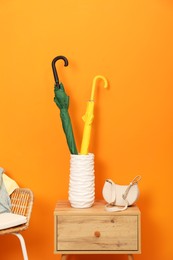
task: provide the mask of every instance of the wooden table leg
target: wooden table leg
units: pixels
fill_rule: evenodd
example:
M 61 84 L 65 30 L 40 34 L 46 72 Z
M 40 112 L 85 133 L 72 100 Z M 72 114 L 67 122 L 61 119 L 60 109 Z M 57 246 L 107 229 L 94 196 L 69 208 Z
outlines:
M 134 260 L 134 258 L 132 254 L 128 254 L 128 260 Z
M 67 260 L 68 256 L 69 255 L 61 255 L 61 260 Z

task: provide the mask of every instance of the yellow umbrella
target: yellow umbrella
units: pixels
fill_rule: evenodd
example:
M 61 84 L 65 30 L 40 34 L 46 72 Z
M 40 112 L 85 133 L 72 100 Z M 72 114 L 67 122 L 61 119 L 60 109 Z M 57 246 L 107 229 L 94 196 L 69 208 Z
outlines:
M 93 80 L 91 96 L 90 100 L 88 102 L 86 112 L 84 116 L 82 118 L 85 123 L 84 128 L 82 141 L 80 153 L 81 154 L 85 155 L 88 154 L 89 145 L 91 132 L 91 128 L 94 117 L 94 96 L 95 92 L 96 82 L 98 79 L 102 79 L 104 82 L 104 88 L 106 88 L 108 87 L 108 83 L 106 79 L 102 76 L 98 75 L 99 76 L 95 76 Z

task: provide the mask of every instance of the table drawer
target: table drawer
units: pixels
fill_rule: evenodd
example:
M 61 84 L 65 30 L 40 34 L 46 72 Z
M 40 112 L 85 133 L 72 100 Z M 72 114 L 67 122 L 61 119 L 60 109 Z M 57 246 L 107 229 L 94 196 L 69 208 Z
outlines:
M 133 251 L 138 250 L 138 216 L 134 215 L 130 216 L 129 215 L 117 216 L 72 216 L 62 215 L 60 216 L 56 216 L 56 250 L 59 251 L 123 251 Z

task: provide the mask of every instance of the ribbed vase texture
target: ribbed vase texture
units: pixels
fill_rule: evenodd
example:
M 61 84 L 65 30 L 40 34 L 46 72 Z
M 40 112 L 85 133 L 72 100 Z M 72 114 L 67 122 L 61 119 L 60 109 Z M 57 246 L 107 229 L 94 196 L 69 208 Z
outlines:
M 69 200 L 72 207 L 77 208 L 87 208 L 92 206 L 94 202 L 95 198 L 95 185 L 94 164 L 94 154 L 91 153 L 87 155 L 79 155 L 71 154 L 70 161 L 70 169 L 69 190 Z

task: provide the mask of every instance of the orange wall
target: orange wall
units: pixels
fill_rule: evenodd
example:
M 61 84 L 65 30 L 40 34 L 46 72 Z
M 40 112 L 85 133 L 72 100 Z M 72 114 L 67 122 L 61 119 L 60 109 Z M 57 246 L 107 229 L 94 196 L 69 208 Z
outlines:
M 1 39 L 0 58 L 0 113 L 1 117 L 0 138 L 0 166 L 5 168 L 8 175 L 15 179 L 23 187 L 29 187 L 33 190 L 35 197 L 34 206 L 30 228 L 24 234 L 27 243 L 29 258 L 33 260 L 43 260 L 60 259 L 59 255 L 53 255 L 53 212 L 55 204 L 58 199 L 67 199 L 68 195 L 69 163 L 69 152 L 66 144 L 59 117 L 59 111 L 53 101 L 53 92 L 54 82 L 51 66 L 52 59 L 58 55 L 65 55 L 69 60 L 69 67 L 63 67 L 63 62 L 59 61 L 57 65 L 60 77 L 70 97 L 70 112 L 78 149 L 80 146 L 83 129 L 83 123 L 81 118 L 85 111 L 87 101 L 90 95 L 93 77 L 98 74 L 104 75 L 109 81 L 109 89 L 105 90 L 100 85 L 96 92 L 95 118 L 93 123 L 92 140 L 90 149 L 95 155 L 96 185 L 96 198 L 102 198 L 101 191 L 105 179 L 110 178 L 119 183 L 123 184 L 127 183 L 138 174 L 142 175 L 140 186 L 141 195 L 138 204 L 142 213 L 142 255 L 135 256 L 135 259 L 168 260 L 173 259 L 172 238 L 173 230 L 171 213 L 172 207 L 173 136 L 172 132 L 173 112 L 173 75 L 172 71 L 173 59 L 173 2 L 166 0 L 117 1 L 113 0 L 79 0 L 60 1 L 32 0 L 28 1 L 18 0 L 0 0 L 0 9 Z M 1 237 L 0 245 L 1 259 L 22 259 L 19 246 L 14 237 L 9 239 Z M 104 259 L 106 258 L 92 255 L 90 259 Z M 88 259 L 83 256 L 75 256 L 71 259 Z M 125 256 L 116 256 L 118 260 L 126 259 Z M 10 242 L 10 251 L 5 249 Z M 105 259 L 116 259 L 112 255 Z

